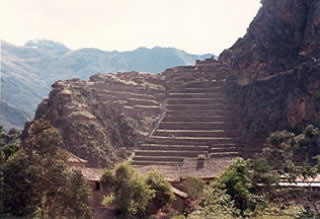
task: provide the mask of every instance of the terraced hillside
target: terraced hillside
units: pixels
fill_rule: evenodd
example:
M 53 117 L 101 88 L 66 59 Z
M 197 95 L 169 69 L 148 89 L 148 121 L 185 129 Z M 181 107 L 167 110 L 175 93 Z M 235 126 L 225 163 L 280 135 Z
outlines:
M 232 110 L 226 102 L 224 89 L 226 81 L 227 70 L 217 63 L 208 60 L 203 62 L 199 62 L 194 66 L 187 66 L 172 68 L 163 73 L 166 83 L 166 97 L 164 103 L 164 112 L 148 138 L 143 141 L 138 149 L 134 151 L 133 164 L 138 165 L 183 165 L 184 161 L 189 160 L 208 159 L 219 159 L 223 160 L 232 158 L 241 155 L 241 146 L 236 142 L 239 136 L 238 123 L 231 119 Z
M 163 81 L 160 75 L 134 72 L 126 72 L 128 73 L 106 74 L 98 74 L 91 77 L 88 81 L 76 79 L 64 81 L 58 81 L 53 85 L 53 89 L 50 94 L 49 98 L 42 101 L 37 110 L 35 119 L 42 119 L 49 120 L 53 126 L 59 129 L 62 133 L 65 145 L 65 149 L 88 161 L 88 166 L 93 167 L 108 167 L 113 165 L 117 162 L 127 158 L 128 154 L 125 149 L 134 146 L 136 141 L 144 136 L 148 135 L 150 129 L 161 113 L 161 104 L 165 95 Z

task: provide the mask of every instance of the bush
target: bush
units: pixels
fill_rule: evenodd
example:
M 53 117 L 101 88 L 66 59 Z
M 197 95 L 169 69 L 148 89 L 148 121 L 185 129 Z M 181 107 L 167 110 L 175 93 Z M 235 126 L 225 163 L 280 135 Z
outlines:
M 171 184 L 158 172 L 156 171 L 152 171 L 150 172 L 149 172 L 147 177 L 146 182 L 150 187 L 152 189 L 155 191 L 155 195 L 152 200 L 152 204 L 153 204 L 159 209 L 172 202 L 175 198 L 175 197 L 171 188 Z
M 173 200 L 174 196 L 169 182 L 162 177 L 158 172 L 152 171 L 145 177 L 127 163 L 122 163 L 117 166 L 114 173 L 109 170 L 106 170 L 101 179 L 101 181 L 103 188 L 111 192 L 105 196 L 103 203 L 106 206 L 112 205 L 117 207 L 123 217 L 133 216 L 137 216 L 140 218 L 147 218 L 147 210 L 152 204 L 158 209 L 164 206 Z
M 106 171 L 102 178 L 104 187 L 109 187 L 112 189 L 112 193 L 104 197 L 103 205 L 114 205 L 119 208 L 120 212 L 124 217 L 136 215 L 141 214 L 145 214 L 147 206 L 149 202 L 154 196 L 154 192 L 146 182 L 144 177 L 136 170 L 127 163 L 123 163 L 118 165 L 114 175 L 110 175 L 110 171 Z
M 203 190 L 205 186 L 205 184 L 202 179 L 197 178 L 193 177 L 186 177 L 182 183 L 183 190 L 193 199 L 197 199 L 201 197 Z
M 228 194 L 234 202 L 236 208 L 238 208 L 243 216 L 245 215 L 245 212 L 255 212 L 258 202 L 262 201 L 261 198 L 255 195 L 254 190 L 250 176 L 249 167 L 249 163 L 245 159 L 239 158 L 232 163 L 223 173 L 216 181 L 212 186 L 221 190 L 225 190 L 226 194 Z

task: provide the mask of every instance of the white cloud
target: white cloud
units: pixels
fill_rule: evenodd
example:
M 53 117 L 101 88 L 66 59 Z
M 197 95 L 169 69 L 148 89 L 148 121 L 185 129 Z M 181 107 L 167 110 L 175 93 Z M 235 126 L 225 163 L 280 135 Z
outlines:
M 1 0 L 0 10 L 1 39 L 20 45 L 29 39 L 44 38 L 61 42 L 74 49 L 85 47 L 94 47 L 106 50 L 130 50 L 140 46 L 152 47 L 157 46 L 170 46 L 180 48 L 192 53 L 204 53 L 209 52 L 217 54 L 234 43 L 236 39 L 244 35 L 249 24 L 260 6 L 259 0 L 201 0 L 197 1 L 191 0 L 28 0 Z

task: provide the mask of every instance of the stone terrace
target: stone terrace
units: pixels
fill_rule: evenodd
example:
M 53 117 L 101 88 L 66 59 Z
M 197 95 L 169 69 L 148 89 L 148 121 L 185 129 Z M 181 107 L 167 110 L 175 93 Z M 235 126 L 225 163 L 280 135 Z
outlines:
M 159 166 L 166 165 L 171 165 L 183 167 L 188 160 L 189 167 L 193 160 L 195 165 L 199 165 L 203 159 L 203 165 L 208 165 L 211 163 L 216 166 L 219 161 L 225 165 L 233 158 L 241 155 L 242 146 L 236 143 L 240 134 L 238 128 L 237 122 L 230 119 L 232 111 L 226 102 L 224 88 L 226 81 L 226 70 L 216 62 L 211 61 L 209 62 L 199 62 L 194 66 L 186 66 L 169 69 L 164 73 L 166 84 L 166 98 L 164 102 L 164 112 L 148 138 L 143 141 L 138 149 L 134 151 L 134 155 L 132 159 L 133 164 L 138 166 L 153 165 Z M 214 162 L 208 162 L 208 160 L 214 160 Z

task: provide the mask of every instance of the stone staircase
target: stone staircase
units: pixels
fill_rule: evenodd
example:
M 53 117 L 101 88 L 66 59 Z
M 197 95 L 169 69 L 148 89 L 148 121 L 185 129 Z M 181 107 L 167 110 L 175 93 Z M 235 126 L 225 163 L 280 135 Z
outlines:
M 150 136 L 143 141 L 138 149 L 134 151 L 134 155 L 132 159 L 133 165 L 182 165 L 185 159 L 231 159 L 241 154 L 241 146 L 235 143 L 240 134 L 236 123 L 227 117 L 232 113 L 225 102 L 225 92 L 224 94 L 225 78 L 220 74 L 206 76 L 209 74 L 201 74 L 195 65 L 168 70 L 165 74 L 167 83 L 166 88 L 165 114 Z

